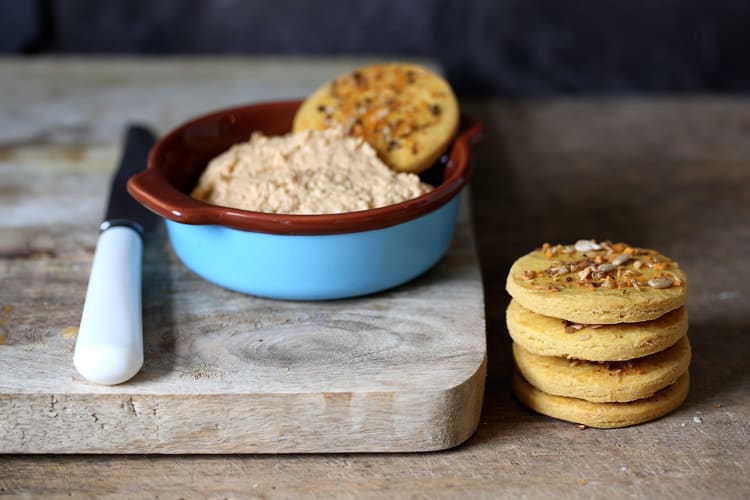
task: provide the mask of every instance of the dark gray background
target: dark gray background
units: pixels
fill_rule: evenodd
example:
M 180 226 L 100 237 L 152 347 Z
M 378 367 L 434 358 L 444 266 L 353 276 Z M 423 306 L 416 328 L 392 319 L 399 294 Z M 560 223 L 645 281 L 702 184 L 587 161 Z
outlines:
M 554 0 L 266 0 L 0 0 L 0 52 L 31 54 L 93 53 L 102 54 L 370 54 L 430 57 L 441 61 L 458 93 L 492 93 L 502 95 L 525 95 L 571 93 L 713 92 L 746 92 L 750 87 L 750 0 L 584 0 L 576 1 Z

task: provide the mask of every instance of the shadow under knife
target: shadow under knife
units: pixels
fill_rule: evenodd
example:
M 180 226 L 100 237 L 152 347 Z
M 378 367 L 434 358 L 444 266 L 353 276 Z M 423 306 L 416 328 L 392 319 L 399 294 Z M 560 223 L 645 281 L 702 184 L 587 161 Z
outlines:
M 173 371 L 175 364 L 177 334 L 175 326 L 174 298 L 173 257 L 170 251 L 165 228 L 162 222 L 154 233 L 145 239 L 144 244 L 142 282 L 142 307 L 144 346 L 144 366 L 133 381 L 155 380 L 166 376 Z

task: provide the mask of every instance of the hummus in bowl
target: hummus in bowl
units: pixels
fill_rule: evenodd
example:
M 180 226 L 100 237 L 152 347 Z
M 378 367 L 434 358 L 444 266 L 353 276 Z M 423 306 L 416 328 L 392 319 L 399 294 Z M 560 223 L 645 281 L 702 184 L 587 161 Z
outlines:
M 374 149 L 360 138 L 345 135 L 341 127 L 322 130 L 309 130 L 278 136 L 266 136 L 258 132 L 253 133 L 249 141 L 237 144 L 210 161 L 192 192 L 193 197 L 211 204 L 269 213 L 313 215 L 350 212 L 387 206 L 420 196 L 430 191 L 433 187 L 422 182 L 416 174 L 395 171 L 382 162 Z

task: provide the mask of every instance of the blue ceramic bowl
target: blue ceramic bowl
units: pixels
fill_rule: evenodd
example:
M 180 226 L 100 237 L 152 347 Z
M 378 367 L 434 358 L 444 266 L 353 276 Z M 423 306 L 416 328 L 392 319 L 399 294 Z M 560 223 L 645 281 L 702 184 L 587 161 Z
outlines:
M 464 116 L 457 136 L 441 161 L 422 175 L 436 188 L 421 197 L 381 208 L 340 214 L 310 215 L 267 214 L 211 205 L 191 198 L 189 194 L 209 160 L 236 143 L 246 140 L 257 129 L 268 135 L 288 133 L 300 100 L 259 104 L 225 110 L 201 117 L 182 125 L 160 140 L 151 152 L 148 168 L 131 179 L 128 186 L 130 193 L 145 206 L 165 218 L 170 241 L 176 253 L 186 266 L 205 279 L 232 290 L 265 297 L 300 300 L 336 299 L 374 293 L 407 282 L 434 266 L 447 251 L 453 235 L 461 191 L 468 181 L 471 147 L 482 131 L 478 122 Z

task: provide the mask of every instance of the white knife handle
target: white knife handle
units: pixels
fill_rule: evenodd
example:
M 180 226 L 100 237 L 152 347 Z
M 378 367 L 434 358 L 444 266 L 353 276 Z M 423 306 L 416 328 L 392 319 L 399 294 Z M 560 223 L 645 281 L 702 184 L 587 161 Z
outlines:
M 143 365 L 143 343 L 141 313 L 141 277 L 142 239 L 136 230 L 127 226 L 111 226 L 100 233 L 96 248 L 73 358 L 74 366 L 83 377 L 98 384 L 111 385 L 122 383 L 135 375 Z

